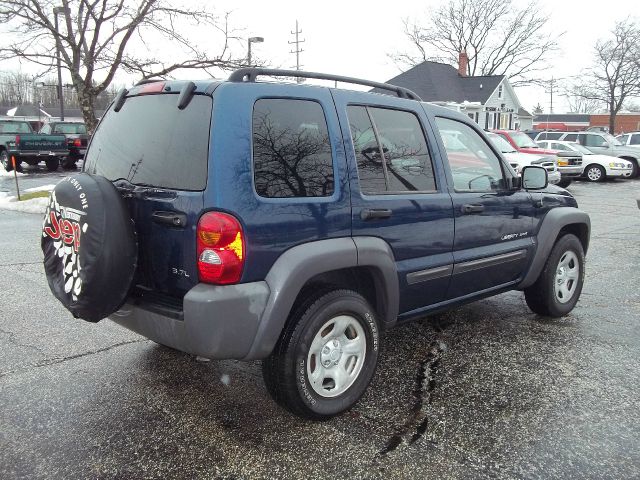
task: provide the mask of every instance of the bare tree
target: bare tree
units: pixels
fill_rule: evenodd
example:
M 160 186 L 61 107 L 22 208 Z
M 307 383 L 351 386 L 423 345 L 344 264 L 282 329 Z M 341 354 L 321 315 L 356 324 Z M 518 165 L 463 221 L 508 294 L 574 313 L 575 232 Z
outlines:
M 536 115 L 541 114 L 545 113 L 544 112 L 543 108 L 539 102 L 538 103 L 534 108 L 532 112 L 532 113 Z
M 546 68 L 546 61 L 558 48 L 557 42 L 559 35 L 552 35 L 546 28 L 549 18 L 534 0 L 520 8 L 511 0 L 449 0 L 431 12 L 425 22 L 404 20 L 404 30 L 413 47 L 411 51 L 391 54 L 392 58 L 400 63 L 411 66 L 427 60 L 457 64 L 460 52 L 466 51 L 469 60 L 467 70 L 467 75 L 507 75 L 513 85 L 529 84 L 533 77 Z
M 595 46 L 595 52 L 594 64 L 580 80 L 573 86 L 572 93 L 586 101 L 594 101 L 607 106 L 609 111 L 609 131 L 613 134 L 615 126 L 615 117 L 627 101 L 634 97 L 640 96 L 640 26 L 630 19 L 616 23 L 612 33 L 612 38 L 598 41 Z
M 571 113 L 579 113 L 588 114 L 595 113 L 602 108 L 603 104 L 602 100 L 581 97 L 570 90 L 563 94 L 567 103 Z
M 112 83 L 117 72 L 121 70 L 142 78 L 165 77 L 180 69 L 233 68 L 244 61 L 231 55 L 230 44 L 235 38 L 229 28 L 228 15 L 219 18 L 203 6 L 195 8 L 183 7 L 168 0 L 0 0 L 0 24 L 4 24 L 5 31 L 0 42 L 0 59 L 18 59 L 36 64 L 44 71 L 52 71 L 56 61 L 56 47 L 60 48 L 63 68 L 69 72 L 88 129 L 92 131 L 97 123 L 94 108 L 96 99 Z M 188 34 L 199 28 L 206 28 L 207 40 L 201 48 L 191 41 Z M 167 46 L 169 61 L 154 57 L 150 52 L 153 44 Z M 61 23 L 59 29 L 55 29 L 54 8 L 61 3 L 63 7 L 57 9 Z M 210 53 L 216 47 L 217 53 Z

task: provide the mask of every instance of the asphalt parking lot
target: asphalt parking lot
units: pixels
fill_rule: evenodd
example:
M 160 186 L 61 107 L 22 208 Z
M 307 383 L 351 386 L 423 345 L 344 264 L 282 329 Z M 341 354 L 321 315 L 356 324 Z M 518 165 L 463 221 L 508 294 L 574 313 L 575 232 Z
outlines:
M 589 184 L 577 181 L 569 189 L 593 221 L 584 292 L 575 310 L 566 318 L 550 321 L 529 312 L 521 293 L 511 292 L 387 332 L 383 339 L 383 354 L 374 381 L 361 402 L 349 413 L 324 423 L 305 422 L 286 413 L 271 401 L 264 387 L 258 362 L 198 362 L 194 357 L 161 347 L 106 320 L 94 325 L 73 319 L 51 295 L 43 273 L 39 243 L 41 216 L 0 210 L 0 276 L 3 280 L 0 320 L 0 478 L 288 478 L 638 478 L 640 474 L 640 275 L 640 211 L 636 203 L 640 180 Z M 39 184 L 55 183 L 57 176 L 36 171 L 20 180 Z M 10 178 L 2 177 L 0 191 L 10 189 Z

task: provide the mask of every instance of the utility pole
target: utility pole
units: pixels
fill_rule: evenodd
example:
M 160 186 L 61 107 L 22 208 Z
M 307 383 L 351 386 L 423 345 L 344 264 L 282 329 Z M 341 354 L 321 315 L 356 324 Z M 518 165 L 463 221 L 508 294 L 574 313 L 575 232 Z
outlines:
M 298 26 L 298 22 L 296 19 L 296 25 L 295 30 L 290 33 L 295 36 L 295 41 L 289 41 L 288 44 L 295 44 L 295 50 L 289 52 L 291 53 L 295 53 L 296 57 L 296 65 L 295 69 L 299 71 L 301 66 L 300 61 L 299 54 L 304 51 L 300 47 L 300 43 L 306 42 L 304 40 L 300 40 L 298 35 L 302 33 Z M 302 83 L 303 79 L 297 76 L 296 81 L 298 83 Z
M 547 81 L 548 88 L 547 93 L 551 94 L 550 95 L 550 114 L 553 114 L 553 98 L 554 90 L 556 87 L 558 83 L 558 79 L 551 77 L 551 79 Z

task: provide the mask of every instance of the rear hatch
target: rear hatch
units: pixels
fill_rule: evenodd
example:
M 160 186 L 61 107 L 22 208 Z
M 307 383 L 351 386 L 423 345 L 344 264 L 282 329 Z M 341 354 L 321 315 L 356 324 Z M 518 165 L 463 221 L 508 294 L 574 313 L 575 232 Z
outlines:
M 93 136 L 86 156 L 85 171 L 105 176 L 119 189 L 128 204 L 138 238 L 139 255 L 134 294 L 155 302 L 180 307 L 183 295 L 198 282 L 196 250 L 196 226 L 203 207 L 203 192 L 207 185 L 208 154 L 212 107 L 212 97 L 196 93 L 185 108 L 178 109 L 178 95 L 170 93 L 137 94 L 133 96 L 128 97 L 118 112 L 112 108 L 107 112 Z

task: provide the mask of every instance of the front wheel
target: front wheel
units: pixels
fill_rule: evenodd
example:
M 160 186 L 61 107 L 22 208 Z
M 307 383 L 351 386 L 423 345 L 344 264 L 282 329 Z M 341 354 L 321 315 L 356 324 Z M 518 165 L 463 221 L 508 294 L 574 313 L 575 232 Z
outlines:
M 599 182 L 604 181 L 606 177 L 606 173 L 603 167 L 593 164 L 588 166 L 585 170 L 585 177 L 591 182 Z
M 0 150 L 0 161 L 7 172 L 13 171 L 13 167 L 7 151 L 6 150 L 2 150 L 1 152 Z
M 360 399 L 373 377 L 377 364 L 379 345 L 379 328 L 375 313 L 367 301 L 359 293 L 349 290 L 326 291 L 311 295 L 298 306 L 290 318 L 273 352 L 262 364 L 263 377 L 268 390 L 276 402 L 291 412 L 303 418 L 319 420 L 327 419 L 349 409 Z
M 581 243 L 577 237 L 571 234 L 566 234 L 558 240 L 551 251 L 543 269 L 535 283 L 524 290 L 526 302 L 531 310 L 538 314 L 551 317 L 561 317 L 568 314 L 575 306 L 580 296 L 583 285 L 585 271 L 584 267 L 585 261 L 584 251 Z

